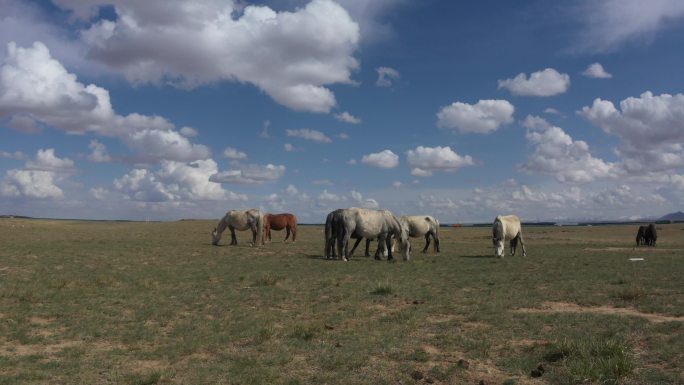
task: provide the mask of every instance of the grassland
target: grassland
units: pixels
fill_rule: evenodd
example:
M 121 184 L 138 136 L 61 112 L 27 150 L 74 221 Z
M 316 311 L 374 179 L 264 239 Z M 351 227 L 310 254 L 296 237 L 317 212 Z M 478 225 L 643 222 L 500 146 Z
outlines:
M 296 244 L 279 242 L 285 234 L 274 232 L 274 242 L 260 248 L 248 248 L 246 233 L 238 233 L 239 246 L 211 246 L 209 233 L 215 222 L 128 223 L 0 219 L 0 384 L 480 384 L 684 384 L 684 225 L 659 225 L 658 248 L 633 248 L 635 226 L 553 227 L 525 227 L 527 255 L 494 259 L 488 228 L 442 228 L 442 254 L 414 254 L 411 262 L 386 263 L 358 256 L 347 263 L 322 259 L 322 227 L 301 226 Z M 423 240 L 414 240 L 414 251 L 422 249 Z

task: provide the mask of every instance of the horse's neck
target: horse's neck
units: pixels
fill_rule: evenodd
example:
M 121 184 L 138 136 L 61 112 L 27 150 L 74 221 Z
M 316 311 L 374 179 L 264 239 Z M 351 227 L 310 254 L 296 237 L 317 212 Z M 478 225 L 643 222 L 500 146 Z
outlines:
M 229 217 L 226 215 L 220 220 L 217 226 L 217 232 L 219 236 L 225 230 L 228 225 L 228 221 L 227 217 Z
M 501 240 L 505 240 L 506 236 L 506 230 L 505 226 L 504 221 L 500 220 L 498 220 L 495 226 L 496 230 L 496 235 L 494 236 Z

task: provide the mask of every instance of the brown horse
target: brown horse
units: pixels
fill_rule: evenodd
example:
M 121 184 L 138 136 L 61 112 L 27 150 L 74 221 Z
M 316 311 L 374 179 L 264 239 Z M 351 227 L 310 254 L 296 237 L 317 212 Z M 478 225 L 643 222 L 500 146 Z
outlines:
M 286 242 L 292 232 L 292 242 L 295 242 L 297 230 L 297 219 L 295 215 L 290 213 L 272 214 L 269 213 L 264 216 L 264 236 L 269 243 L 271 240 L 271 229 L 279 231 L 285 229 L 286 229 L 286 235 L 285 240 Z

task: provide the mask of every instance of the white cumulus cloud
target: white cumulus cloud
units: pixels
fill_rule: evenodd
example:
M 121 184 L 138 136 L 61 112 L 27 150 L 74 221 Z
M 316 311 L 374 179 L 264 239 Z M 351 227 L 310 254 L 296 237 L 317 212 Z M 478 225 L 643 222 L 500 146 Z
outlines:
M 304 139 L 321 143 L 329 143 L 333 141 L 330 138 L 320 131 L 308 129 L 287 129 L 286 132 L 287 136 L 292 137 L 298 137 Z
M 124 116 L 116 114 L 112 107 L 108 91 L 93 84 L 85 85 L 77 81 L 76 76 L 68 72 L 61 63 L 51 57 L 50 52 L 44 44 L 37 42 L 30 47 L 22 48 L 13 43 L 9 43 L 7 54 L 0 68 L 0 118 L 23 116 L 69 133 L 79 134 L 86 132 L 119 139 L 136 152 L 141 161 L 157 161 L 163 159 L 181 161 L 189 161 L 209 158 L 210 152 L 206 146 L 191 143 L 188 139 L 175 130 L 173 124 L 160 116 L 147 116 L 135 113 Z
M 474 165 L 474 161 L 470 155 L 461 156 L 455 152 L 448 146 L 444 147 L 439 146 L 435 147 L 429 147 L 419 146 L 414 149 L 407 151 L 407 161 L 412 170 L 411 174 L 415 176 L 431 176 L 433 171 L 454 171 L 465 166 Z
M 226 171 L 215 173 L 208 179 L 213 182 L 224 183 L 247 184 L 260 184 L 269 182 L 273 182 L 279 179 L 284 175 L 286 168 L 284 165 L 275 165 L 271 164 L 263 165 L 250 164 L 248 165 L 236 165 L 231 169 Z
M 376 70 L 378 77 L 375 84 L 379 87 L 390 87 L 393 85 L 393 81 L 400 77 L 400 73 L 395 69 L 388 67 L 378 67 Z
M 498 89 L 505 88 L 515 95 L 526 96 L 536 96 L 545 97 L 565 93 L 570 86 L 570 76 L 559 72 L 552 68 L 546 68 L 546 69 L 534 72 L 529 77 L 524 73 L 519 73 L 516 77 L 498 81 Z
M 35 159 L 28 159 L 23 169 L 12 169 L 7 171 L 5 177 L 0 182 L 0 196 L 12 198 L 45 199 L 56 199 L 61 198 L 65 195 L 62 189 L 58 184 L 76 171 L 73 160 L 66 158 L 60 158 L 55 155 L 55 149 L 38 149 Z
M 335 118 L 339 121 L 352 124 L 359 124 L 361 123 L 361 119 L 357 117 L 352 115 L 346 111 L 338 114 L 335 114 Z
M 223 152 L 223 156 L 227 158 L 232 159 L 238 160 L 245 159 L 247 158 L 247 154 L 243 152 L 237 150 L 231 147 L 227 147 Z
M 365 164 L 376 167 L 388 169 L 393 168 L 398 166 L 399 162 L 399 157 L 390 150 L 387 149 L 377 153 L 373 153 L 363 156 L 361 161 Z
M 47 171 L 26 170 L 14 169 L 7 171 L 4 179 L 0 183 L 0 195 L 7 197 L 23 197 L 40 199 L 59 198 L 63 198 L 63 190 L 56 185 L 56 173 Z
M 509 102 L 505 100 L 481 100 L 474 104 L 470 104 L 459 102 L 455 102 L 448 106 L 444 107 L 437 113 L 438 121 L 438 126 L 444 128 L 457 129 L 462 133 L 475 133 L 488 134 L 498 129 L 501 125 L 511 123 L 513 120 L 514 106 Z
M 120 178 L 114 179 L 114 186 L 116 190 L 124 194 L 130 199 L 135 201 L 150 202 L 220 201 L 226 200 L 245 201 L 247 197 L 241 194 L 237 194 L 222 188 L 221 184 L 211 180 L 211 176 L 215 175 L 218 171 L 217 163 L 210 158 L 189 163 L 172 161 L 162 161 L 158 170 L 142 169 L 138 168 L 132 170 Z
M 88 155 L 88 159 L 93 162 L 103 163 L 104 162 L 110 162 L 111 158 L 105 145 L 94 139 L 90 141 L 89 148 L 93 151 Z
M 646 92 L 637 97 L 630 97 L 623 100 L 619 103 L 619 109 L 610 101 L 599 99 L 595 99 L 592 105 L 584 107 L 577 113 L 606 132 L 617 136 L 620 140 L 618 147 L 618 152 L 624 163 L 623 167 L 631 174 L 660 171 L 669 171 L 684 167 L 684 94 L 671 95 L 667 94 L 655 95 L 650 92 Z
M 592 78 L 598 78 L 603 79 L 612 78 L 613 75 L 607 72 L 600 63 L 596 62 L 589 65 L 586 70 L 581 73 L 585 76 Z
M 168 82 L 190 87 L 223 81 L 239 81 L 253 84 L 279 103 L 294 110 L 327 113 L 336 103 L 334 93 L 325 86 L 338 83 L 351 83 L 350 74 L 359 67 L 358 62 L 354 57 L 360 38 L 359 26 L 342 6 L 331 0 L 313 0 L 304 6 L 293 11 L 278 12 L 267 6 L 244 4 L 238 0 L 202 2 L 191 6 L 184 2 L 148 1 L 126 1 L 113 4 L 118 17 L 116 21 L 101 20 L 81 31 L 82 39 L 89 47 L 89 57 L 124 75 L 131 83 L 159 83 Z M 97 0 L 85 2 L 58 0 L 58 5 L 84 15 L 101 5 L 110 5 L 111 1 Z
M 534 146 L 534 152 L 529 158 L 527 162 L 521 166 L 522 170 L 533 173 L 541 173 L 553 176 L 560 182 L 577 183 L 590 182 L 597 179 L 606 178 L 613 178 L 617 176 L 619 171 L 617 165 L 595 157 L 590 153 L 588 144 L 580 140 L 573 140 L 562 128 L 553 126 L 541 118 L 528 116 L 524 124 L 527 129 L 526 137 L 529 143 Z

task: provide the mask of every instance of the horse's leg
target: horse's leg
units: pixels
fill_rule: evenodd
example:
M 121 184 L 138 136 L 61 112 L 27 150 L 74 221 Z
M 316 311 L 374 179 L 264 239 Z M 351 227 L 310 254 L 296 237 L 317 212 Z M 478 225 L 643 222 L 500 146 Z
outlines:
M 235 234 L 235 230 L 233 226 L 229 226 L 230 231 L 231 235 L 231 241 L 230 245 L 237 245 L 237 239 Z
M 512 256 L 514 256 L 516 251 L 519 235 L 514 238 L 510 240 L 510 252 Z
M 394 258 L 393 259 L 392 248 L 392 236 L 385 236 L 383 240 L 383 242 L 387 251 L 387 260 L 391 262 Z
M 365 251 L 364 256 L 366 257 L 370 257 L 370 253 L 369 251 L 370 245 L 372 240 L 367 238 L 366 240 L 365 247 Z
M 429 232 L 425 234 L 425 238 L 426 242 L 424 249 L 423 248 L 422 253 L 427 253 L 428 248 L 430 243 L 430 232 Z
M 355 251 L 355 250 L 360 242 L 361 242 L 362 238 L 357 238 L 355 242 L 349 255 L 349 257 L 350 259 L 353 255 Z
M 289 226 L 286 226 L 286 236 L 283 242 L 286 242 L 290 236 L 290 233 L 291 231 Z
M 439 253 L 440 253 L 440 242 L 436 232 L 432 232 L 432 235 L 434 243 L 434 252 Z
M 296 224 L 291 228 L 292 236 L 292 242 L 293 244 L 296 240 L 296 236 L 297 230 Z
M 520 232 L 518 236 L 520 244 L 521 244 L 522 249 L 523 253 L 523 257 L 527 256 L 526 255 L 526 252 L 523 239 L 522 233 Z
M 345 226 L 345 231 L 343 236 L 340 241 L 339 240 L 341 246 L 339 251 L 344 261 L 348 261 L 349 258 L 348 247 L 349 240 L 351 236 L 352 232 L 350 228 Z
M 349 254 L 348 245 L 350 237 L 347 235 L 345 235 L 342 240 L 342 251 L 343 253 L 342 258 L 344 261 L 348 261 L 350 256 Z
M 256 226 L 252 226 L 251 229 L 253 235 L 253 239 L 251 245 L 251 246 L 256 247 L 257 245 L 257 230 Z
M 374 259 L 377 260 L 381 260 L 381 256 L 384 256 L 384 250 L 382 246 L 383 242 L 378 237 L 378 241 L 376 250 L 374 254 Z

